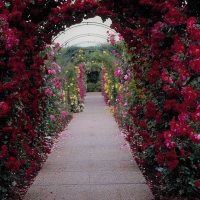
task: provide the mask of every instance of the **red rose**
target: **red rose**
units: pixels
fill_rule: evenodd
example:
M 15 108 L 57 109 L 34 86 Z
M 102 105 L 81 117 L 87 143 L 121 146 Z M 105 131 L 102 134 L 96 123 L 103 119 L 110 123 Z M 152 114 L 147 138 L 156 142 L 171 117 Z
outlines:
M 189 43 L 188 52 L 189 54 L 198 59 L 200 55 L 200 45 L 198 44 L 191 43 L 190 45 Z
M 191 18 L 187 19 L 186 24 L 187 22 L 187 27 L 189 28 L 194 27 L 194 26 L 196 22 L 196 17 L 189 17 Z
M 155 117 L 157 109 L 154 103 L 152 102 L 147 102 L 146 104 L 146 108 L 145 117 L 148 118 Z
M 143 137 L 144 140 L 148 141 L 150 137 L 150 134 L 148 132 L 140 131 L 139 130 L 139 134 Z
M 187 52 L 186 51 L 186 49 L 184 43 L 182 42 L 180 38 L 176 38 L 176 39 L 173 46 L 171 47 L 173 47 L 175 52 L 179 54 Z
M 167 111 L 171 110 L 176 102 L 176 100 L 174 99 L 170 99 L 172 100 L 166 100 L 164 107 L 164 110 Z
M 155 119 L 157 124 L 163 123 L 162 122 L 162 116 L 163 112 L 159 110 L 156 114 Z
M 172 137 L 172 133 L 170 131 L 165 131 L 164 134 L 165 141 L 166 140 L 170 141 Z
M 196 181 L 195 183 L 195 187 L 200 188 L 200 181 Z
M 146 130 L 148 129 L 147 123 L 143 120 L 140 120 L 139 122 L 139 126 Z
M 13 130 L 11 126 L 6 126 L 2 128 L 3 133 L 4 132 L 9 132 L 7 133 L 12 132 L 12 130 Z
M 196 59 L 191 60 L 190 59 L 189 64 L 192 70 L 198 74 L 200 74 L 199 63 L 200 65 L 200 59 L 198 58 Z
M 2 147 L 1 148 L 3 157 L 8 157 L 9 156 L 8 149 L 7 145 L 2 145 Z
M 172 161 L 168 161 L 166 162 L 171 172 L 172 170 L 173 172 L 174 167 L 175 169 L 176 167 L 179 163 L 179 161 L 178 160 L 174 160 Z
M 22 13 L 19 11 L 16 11 L 12 12 L 10 15 L 9 13 L 8 19 L 12 22 L 20 22 L 21 21 Z
M 0 117 L 6 117 L 8 113 L 10 110 L 10 109 L 7 103 L 5 102 L 0 102 Z
M 162 165 L 164 164 L 164 157 L 162 153 L 160 151 L 156 157 L 157 164 L 158 163 Z
M 164 145 L 163 142 L 158 142 L 160 141 L 156 142 L 154 146 L 155 152 L 159 152 L 161 147 L 165 146 Z
M 32 171 L 35 171 L 36 167 L 36 165 L 35 161 L 31 161 L 30 165 L 31 163 L 31 167 Z
M 33 169 L 28 169 L 26 172 L 26 177 L 29 178 L 31 176 L 32 170 Z
M 159 178 L 160 178 L 162 174 L 160 173 L 162 172 L 157 172 L 156 176 Z
M 43 0 L 38 0 L 38 3 L 36 3 L 40 6 L 44 5 L 45 1 Z
M 160 75 L 159 71 L 158 71 L 151 69 L 147 72 L 147 78 L 150 84 L 155 84 L 157 82 Z
M 145 162 L 145 161 L 140 159 L 137 157 L 134 158 L 137 164 L 144 164 Z
M 21 159 L 20 161 L 22 166 L 23 165 L 27 162 L 26 161 L 25 159 Z
M 26 154 L 27 156 L 31 156 L 32 154 L 32 153 L 31 149 L 29 145 L 27 145 L 25 146 L 26 150 Z
M 173 150 L 166 152 L 166 163 L 170 170 L 171 171 L 173 171 L 174 167 L 175 169 L 179 163 L 179 160 L 178 162 L 177 157 L 178 157 L 175 151 Z

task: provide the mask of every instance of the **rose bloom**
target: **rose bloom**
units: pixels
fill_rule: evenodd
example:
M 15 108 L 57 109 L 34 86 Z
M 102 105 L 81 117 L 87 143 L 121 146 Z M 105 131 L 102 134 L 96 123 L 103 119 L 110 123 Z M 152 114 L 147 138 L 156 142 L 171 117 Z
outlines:
M 63 117 L 66 117 L 67 116 L 67 112 L 65 111 L 63 111 L 61 112 Z
M 189 17 L 191 18 L 187 19 L 186 24 L 187 22 L 187 27 L 189 28 L 194 27 L 194 26 L 196 22 L 196 17 Z
M 139 126 L 146 130 L 148 129 L 147 123 L 143 120 L 140 120 L 139 122 Z
M 150 84 L 153 84 L 157 82 L 160 75 L 159 71 L 158 71 L 151 69 L 147 72 L 147 78 Z
M 53 69 L 49 69 L 48 72 L 48 74 L 56 74 L 56 71 Z
M 179 160 L 178 162 L 177 157 L 178 157 L 175 151 L 173 150 L 169 150 L 171 151 L 166 152 L 166 163 L 170 170 L 171 171 L 173 171 L 174 167 L 175 169 L 179 163 Z
M 8 113 L 10 110 L 10 109 L 7 103 L 5 102 L 0 102 L 0 117 L 6 117 Z
M 156 157 L 157 164 L 158 163 L 162 165 L 164 164 L 164 157 L 162 153 L 160 152 L 159 152 Z
M 195 182 L 195 187 L 200 188 L 200 180 L 199 180 Z
M 165 140 L 171 140 L 172 136 L 171 132 L 170 131 L 166 131 L 165 130 L 164 135 Z
M 157 172 L 156 176 L 159 178 L 160 178 L 162 174 L 160 173 L 162 172 Z
M 12 11 L 14 12 L 10 13 L 8 17 L 9 21 L 16 22 L 20 22 L 21 21 L 22 13 L 19 11 Z
M 44 93 L 46 94 L 44 95 L 51 96 L 53 95 L 53 91 L 51 89 L 47 88 Z
M 166 71 L 163 70 L 162 74 L 161 75 L 162 81 L 168 84 L 173 84 L 174 83 L 172 79 L 166 72 Z
M 51 120 L 55 120 L 56 118 L 54 115 L 50 115 L 50 118 Z
M 155 116 L 156 114 L 157 109 L 154 103 L 152 102 L 147 102 L 146 104 L 146 108 L 145 117 L 150 118 Z

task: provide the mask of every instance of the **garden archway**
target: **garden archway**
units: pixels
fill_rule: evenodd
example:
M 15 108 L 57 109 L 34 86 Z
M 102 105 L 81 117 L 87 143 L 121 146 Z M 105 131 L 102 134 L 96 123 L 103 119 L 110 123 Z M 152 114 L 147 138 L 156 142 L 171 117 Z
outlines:
M 107 25 L 103 24 L 104 23 L 92 22 L 80 22 L 82 23 L 78 24 L 72 26 L 68 28 L 64 31 L 60 32 L 57 36 L 53 38 L 53 41 L 55 41 L 57 37 L 58 38 L 61 34 L 65 33 L 70 30 L 78 27 L 85 26 L 95 26 L 105 28 L 106 30 L 110 30 L 111 32 L 116 33 L 116 32 Z
M 48 149 L 44 142 L 42 132 L 36 128 L 42 123 L 40 117 L 44 107 L 44 94 L 41 89 L 45 84 L 43 77 L 47 69 L 44 64 L 45 57 L 40 54 L 56 35 L 67 27 L 81 22 L 83 18 L 88 18 L 98 15 L 104 20 L 110 16 L 112 23 L 111 27 L 123 36 L 129 52 L 132 56 L 130 67 L 123 73 L 135 80 L 138 91 L 138 97 L 127 111 L 134 125 L 126 124 L 126 128 L 129 132 L 128 140 L 135 137 L 135 133 L 142 138 L 142 144 L 133 143 L 140 152 L 146 152 L 136 159 L 139 163 L 154 161 L 156 167 L 163 176 L 168 192 L 177 196 L 185 195 L 198 197 L 200 184 L 199 161 L 198 157 L 200 140 L 199 133 L 199 104 L 200 92 L 198 87 L 199 81 L 200 31 L 198 24 L 198 9 L 199 2 L 194 0 L 188 1 L 168 0 L 170 1 L 140 0 L 133 2 L 129 0 L 112 1 L 104 0 L 98 1 L 88 0 L 83 2 L 79 0 L 75 1 L 68 1 L 40 0 L 34 1 L 0 1 L 0 26 L 1 30 L 0 45 L 0 93 L 0 108 L 1 166 L 6 175 L 12 177 L 14 172 L 18 172 L 20 168 L 26 168 L 28 174 L 35 170 L 35 161 L 38 160 L 39 153 Z M 1 181 L 6 185 L 11 184 L 5 180 Z M 187 157 L 183 157 L 183 151 L 186 152 Z M 27 159 L 26 164 L 23 159 Z
M 91 40 L 84 40 L 86 41 L 79 42 L 74 44 L 73 46 L 77 46 L 81 45 L 79 46 L 86 44 L 91 44 L 96 45 L 94 44 L 99 45 L 102 43 L 97 41 Z
M 107 37 L 103 35 L 99 34 L 89 33 L 85 34 L 83 34 L 77 35 L 71 38 L 70 38 L 61 45 L 61 47 L 67 46 L 71 41 L 84 37 L 91 37 L 89 36 L 101 38 L 105 39 L 106 42 L 107 38 Z

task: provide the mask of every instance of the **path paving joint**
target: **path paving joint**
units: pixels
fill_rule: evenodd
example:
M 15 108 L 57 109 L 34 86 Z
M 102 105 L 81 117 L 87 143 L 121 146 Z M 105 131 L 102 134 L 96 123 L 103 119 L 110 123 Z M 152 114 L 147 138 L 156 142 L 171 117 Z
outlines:
M 34 182 L 22 200 L 152 200 L 153 196 L 145 180 L 133 158 L 130 151 L 128 151 L 124 148 L 122 148 L 125 142 L 124 138 L 120 136 L 120 132 L 116 123 L 108 108 L 104 102 L 101 93 L 87 93 L 85 100 L 85 108 L 84 112 L 76 114 L 68 126 L 66 130 L 62 133 L 58 143 L 47 159 L 43 167 L 40 171 Z

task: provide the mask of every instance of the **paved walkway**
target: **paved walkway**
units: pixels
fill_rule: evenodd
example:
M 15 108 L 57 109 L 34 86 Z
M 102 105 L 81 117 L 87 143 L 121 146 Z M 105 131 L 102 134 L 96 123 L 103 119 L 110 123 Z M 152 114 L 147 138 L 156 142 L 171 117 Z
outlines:
M 85 112 L 76 114 L 65 131 L 63 132 L 57 145 L 49 156 L 43 167 L 36 178 L 33 184 L 25 196 L 23 200 L 152 200 L 153 197 L 149 188 L 145 182 L 144 178 L 132 157 L 131 153 L 123 148 L 122 147 L 125 142 L 118 132 L 120 132 L 114 119 L 110 113 L 102 98 L 100 93 L 87 93 L 85 101 Z

